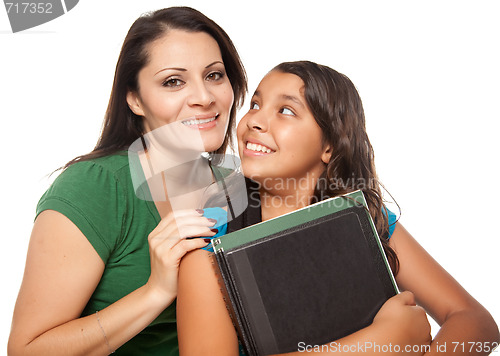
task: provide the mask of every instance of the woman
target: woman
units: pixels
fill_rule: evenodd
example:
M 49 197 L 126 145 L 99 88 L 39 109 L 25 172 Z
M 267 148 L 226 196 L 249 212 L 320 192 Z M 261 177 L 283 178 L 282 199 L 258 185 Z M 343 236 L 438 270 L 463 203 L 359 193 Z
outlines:
M 198 11 L 183 6 L 155 11 L 136 20 L 126 36 L 117 64 L 113 86 L 102 132 L 94 151 L 69 162 L 61 174 L 40 200 L 29 247 L 24 278 L 16 305 L 8 348 L 10 355 L 67 355 L 71 354 L 102 355 L 113 353 L 128 355 L 178 355 L 175 313 L 178 265 L 185 252 L 207 246 L 207 239 L 186 239 L 186 237 L 212 237 L 214 221 L 203 217 L 203 212 L 192 208 L 174 212 L 167 196 L 157 202 L 137 197 L 132 180 L 127 151 L 135 141 L 169 124 L 184 122 L 197 129 L 205 150 L 211 155 L 224 153 L 230 142 L 237 107 L 242 103 L 246 90 L 246 75 L 236 50 L 226 33 L 216 24 Z
M 250 195 L 255 200 L 254 190 L 259 194 L 258 205 L 250 203 L 240 225 L 264 221 L 306 206 L 316 201 L 361 189 L 366 196 L 369 208 L 399 286 L 404 292 L 388 300 L 378 312 L 371 325 L 339 340 L 333 340 L 342 352 L 348 351 L 358 354 L 377 353 L 377 348 L 362 348 L 367 344 L 376 345 L 386 353 L 439 354 L 444 349 L 455 354 L 488 354 L 500 342 L 498 328 L 490 314 L 457 283 L 411 236 L 399 222 L 391 221 L 391 214 L 386 214 L 375 169 L 373 151 L 365 129 L 365 120 L 361 100 L 352 82 L 345 76 L 327 67 L 310 62 L 291 62 L 278 65 L 262 79 L 252 99 L 248 113 L 241 119 L 237 131 L 239 148 L 244 176 L 251 178 Z M 215 277 L 210 270 L 210 261 L 205 251 L 192 251 L 181 262 L 179 278 L 178 309 L 179 345 L 181 354 L 195 355 L 203 351 L 203 355 L 234 355 L 238 353 L 238 343 Z M 430 329 L 424 310 L 442 326 L 433 341 L 430 336 Z M 336 351 L 334 347 L 318 345 L 318 353 L 331 353 Z M 207 335 L 202 330 L 217 330 Z M 230 224 L 228 231 L 232 230 L 235 224 Z

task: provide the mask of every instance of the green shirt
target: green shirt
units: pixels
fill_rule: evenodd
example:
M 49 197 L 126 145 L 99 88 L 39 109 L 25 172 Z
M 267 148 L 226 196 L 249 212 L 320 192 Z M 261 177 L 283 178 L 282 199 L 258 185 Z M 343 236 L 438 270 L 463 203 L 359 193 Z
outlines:
M 153 201 L 140 200 L 135 194 L 130 172 L 127 151 L 113 155 L 74 164 L 61 173 L 39 201 L 37 208 L 37 215 L 43 211 L 49 209 L 60 212 L 72 221 L 86 237 L 95 249 L 106 265 L 101 279 L 83 312 L 82 316 L 90 315 L 106 307 L 145 284 L 150 276 L 150 262 L 148 236 L 161 220 Z M 116 351 L 116 355 L 178 355 L 175 302 L 166 309 L 144 330 Z

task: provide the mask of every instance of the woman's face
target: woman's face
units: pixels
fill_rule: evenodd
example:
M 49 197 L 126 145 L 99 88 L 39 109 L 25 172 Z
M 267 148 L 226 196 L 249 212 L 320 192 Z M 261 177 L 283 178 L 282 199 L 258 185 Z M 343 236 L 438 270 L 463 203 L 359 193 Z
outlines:
M 150 132 L 171 123 L 182 123 L 182 127 L 193 131 L 186 131 L 186 140 L 190 140 L 194 133 L 201 135 L 205 151 L 215 151 L 223 144 L 228 125 L 230 112 L 233 102 L 233 91 L 227 75 L 218 44 L 211 36 L 203 32 L 188 32 L 180 30 L 169 30 L 167 34 L 152 43 L 147 47 L 149 60 L 146 66 L 139 71 L 138 78 L 138 92 L 128 92 L 127 99 L 130 108 L 135 114 L 143 117 L 145 132 Z
M 297 184 L 303 179 L 317 177 L 323 172 L 331 154 L 329 148 L 323 145 L 321 129 L 317 124 L 307 105 L 304 95 L 304 83 L 299 77 L 293 74 L 272 71 L 262 79 L 252 98 L 249 111 L 240 121 L 237 131 L 239 151 L 242 162 L 242 168 L 245 175 L 265 184 L 265 179 L 295 179 Z

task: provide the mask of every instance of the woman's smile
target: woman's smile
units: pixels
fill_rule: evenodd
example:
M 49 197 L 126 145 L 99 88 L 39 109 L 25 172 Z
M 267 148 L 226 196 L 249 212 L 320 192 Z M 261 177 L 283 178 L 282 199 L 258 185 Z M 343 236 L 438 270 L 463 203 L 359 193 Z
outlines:
M 187 119 L 181 121 L 184 125 L 194 129 L 201 130 L 207 130 L 215 127 L 218 123 L 217 119 L 220 117 L 218 113 L 213 114 L 212 113 L 208 114 L 196 115 Z

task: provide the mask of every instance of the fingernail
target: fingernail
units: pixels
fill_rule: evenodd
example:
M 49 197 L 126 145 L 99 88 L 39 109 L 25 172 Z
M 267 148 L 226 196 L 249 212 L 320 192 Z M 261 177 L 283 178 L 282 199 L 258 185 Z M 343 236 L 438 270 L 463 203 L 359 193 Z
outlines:
M 216 219 L 208 218 L 209 222 L 213 223 L 213 224 L 217 223 L 217 220 Z
M 206 243 L 210 243 L 211 241 L 211 239 L 204 239 L 205 244 Z
M 216 234 L 218 233 L 218 229 L 212 229 L 210 230 Z
M 204 210 L 200 209 L 196 209 L 197 212 L 202 215 L 204 214 Z

